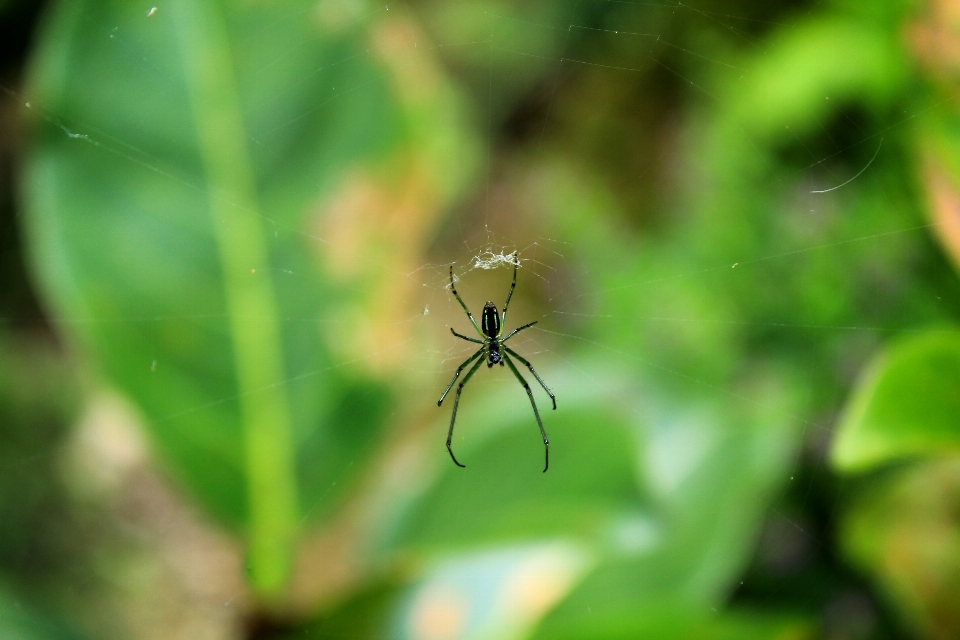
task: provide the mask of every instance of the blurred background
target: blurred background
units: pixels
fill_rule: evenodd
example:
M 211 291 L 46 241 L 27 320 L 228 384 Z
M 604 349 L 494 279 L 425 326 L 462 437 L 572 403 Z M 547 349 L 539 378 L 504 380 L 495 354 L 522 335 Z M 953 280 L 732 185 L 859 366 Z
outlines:
M 960 9 L 950 0 L 629 1 L 369 0 L 2 1 L 0 15 L 0 637 L 20 639 L 175 639 L 396 638 L 432 640 L 639 638 L 845 640 L 960 637 L 960 34 Z M 552 446 L 549 472 L 530 402 L 508 369 L 482 367 L 463 393 L 452 444 L 465 469 L 456 468 L 443 447 L 453 402 L 435 403 L 472 346 L 449 335 L 472 330 L 449 288 L 449 266 L 473 314 L 506 295 L 519 250 L 518 283 L 505 328 L 539 322 L 510 342 L 556 392 L 557 409 L 532 385 Z

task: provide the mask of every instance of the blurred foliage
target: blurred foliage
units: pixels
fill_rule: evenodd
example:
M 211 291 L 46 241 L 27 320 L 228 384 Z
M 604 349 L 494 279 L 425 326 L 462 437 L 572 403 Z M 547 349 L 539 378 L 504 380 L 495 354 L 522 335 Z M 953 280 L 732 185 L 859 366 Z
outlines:
M 958 609 L 958 589 L 960 585 L 960 526 L 957 516 L 960 500 L 960 467 L 957 458 L 933 460 L 888 473 L 866 486 L 859 487 L 842 521 L 841 542 L 848 557 L 877 581 L 905 624 L 916 637 L 955 638 L 960 628 Z
M 422 1 L 382 6 L 355 1 L 248 3 L 180 0 L 153 8 L 119 2 L 60 1 L 50 4 L 37 37 L 24 89 L 8 89 L 31 133 L 20 185 L 29 268 L 67 355 L 0 359 L 1 461 L 1 570 L 11 584 L 98 636 L 126 637 L 150 624 L 94 620 L 113 586 L 79 593 L 83 580 L 68 575 L 28 584 L 33 562 L 58 545 L 31 532 L 57 530 L 96 550 L 96 584 L 134 583 L 129 601 L 151 602 L 163 582 L 119 552 L 95 546 L 68 520 L 51 525 L 65 483 L 79 496 L 83 473 L 61 462 L 55 441 L 71 420 L 67 361 L 81 363 L 93 395 L 108 386 L 133 401 L 158 465 L 193 507 L 244 541 L 244 568 L 255 595 L 204 590 L 230 633 L 260 637 L 535 638 L 903 638 L 889 611 L 917 637 L 956 637 L 957 584 L 955 332 L 960 293 L 950 262 L 960 241 L 950 222 L 960 180 L 952 61 L 939 55 L 954 23 L 946 2 L 704 2 L 689 4 Z M 477 250 L 523 249 L 513 321 L 540 320 L 518 343 L 557 393 L 559 409 L 544 416 L 553 445 L 550 473 L 540 474 L 541 449 L 527 403 L 514 381 L 472 382 L 458 417 L 457 452 L 469 469 L 454 468 L 441 445 L 450 414 L 431 407 L 464 352 L 446 330 L 466 322 L 445 288 L 445 266 L 455 261 L 468 305 L 505 292 L 509 274 L 472 269 Z M 832 455 L 841 473 L 864 473 L 840 488 L 824 477 L 830 427 L 859 371 L 879 349 L 845 412 Z M 76 550 L 52 561 L 60 568 L 90 553 Z M 183 517 L 171 507 L 150 524 Z
M 960 350 L 957 328 L 933 328 L 929 334 L 900 339 L 885 347 L 861 375 L 840 423 L 831 454 L 836 469 L 850 478 L 850 488 L 839 529 L 840 544 L 848 558 L 877 582 L 902 622 L 916 637 L 953 638 L 960 634 L 960 490 L 957 473 L 960 418 L 960 398 L 957 393 Z M 950 2 L 933 1 L 926 4 L 903 29 L 915 61 L 925 80 L 915 99 L 922 106 L 914 141 L 916 171 L 924 188 L 933 228 L 955 266 L 960 266 L 960 163 L 958 129 L 960 112 L 953 98 L 960 69 L 949 52 L 957 37 L 957 10 Z
M 36 55 L 32 91 L 41 115 L 56 114 L 41 127 L 24 181 L 36 263 L 57 316 L 97 320 L 77 326 L 71 335 L 143 409 L 159 450 L 208 507 L 227 522 L 248 532 L 254 581 L 266 590 L 275 589 L 290 555 L 289 529 L 306 513 L 320 517 L 343 494 L 330 485 L 347 488 L 383 421 L 385 390 L 355 368 L 338 369 L 309 319 L 323 322 L 348 294 L 320 272 L 313 255 L 325 242 L 310 231 L 312 210 L 360 159 L 394 164 L 414 144 L 414 167 L 406 167 L 440 203 L 450 184 L 439 185 L 436 166 L 463 147 L 446 127 L 456 122 L 456 106 L 441 86 L 417 95 L 415 105 L 391 95 L 382 69 L 362 53 L 357 24 L 338 24 L 352 16 L 334 15 L 317 38 L 317 24 L 290 8 L 249 7 L 226 14 L 185 3 L 148 18 L 139 6 L 99 3 L 65 3 L 53 9 Z M 240 43 L 236 78 L 218 47 L 221 27 Z M 226 128 L 219 139 L 205 140 L 204 131 L 219 131 L 221 121 Z M 341 61 L 318 74 L 315 60 Z M 256 552 L 280 541 L 287 550 Z M 244 111 L 243 124 L 222 113 Z M 237 149 L 216 146 L 224 139 L 238 142 Z M 287 47 L 291 38 L 302 43 L 291 56 Z M 429 118 L 434 126 L 426 130 L 416 119 Z M 217 220 L 231 216 L 224 231 Z M 255 189 L 256 197 L 236 192 Z
M 71 514 L 68 497 L 59 481 L 57 458 L 79 398 L 79 388 L 68 365 L 51 345 L 37 338 L 13 340 L 7 327 L 0 331 L 0 491 L 0 589 L 0 637 L 32 640 L 78 638 L 32 605 L 46 601 L 50 595 L 50 584 L 63 574 L 65 566 L 74 565 L 77 547 L 76 533 L 78 524 Z
M 834 466 L 845 474 L 870 474 L 871 483 L 858 478 L 841 526 L 841 543 L 850 558 L 878 581 L 907 624 L 921 637 L 954 638 L 960 631 L 960 504 L 960 472 L 958 454 L 960 417 L 958 332 L 944 332 L 902 340 L 889 346 L 863 374 L 840 424 L 832 452 Z
M 835 465 L 848 473 L 868 469 L 903 458 L 960 452 L 960 433 L 956 429 L 960 406 L 956 390 L 960 385 L 960 334 L 954 331 L 920 337 L 900 342 L 888 348 L 882 359 L 874 363 L 855 393 L 832 450 Z
M 41 573 L 57 563 L 57 557 L 43 557 L 52 548 L 62 545 L 59 532 L 68 523 L 58 520 L 63 511 L 64 495 L 56 490 L 56 445 L 64 439 L 67 424 L 73 417 L 80 392 L 67 366 L 49 345 L 21 340 L 15 345 L 5 331 L 0 337 L 0 431 L 4 445 L 0 450 L 0 520 L 6 524 L 0 531 L 0 567 L 24 575 Z
M 0 589 L 0 636 L 10 640 L 81 640 L 81 636 L 70 631 L 61 625 L 50 621 L 46 615 L 27 609 L 15 598 L 11 597 L 8 591 Z

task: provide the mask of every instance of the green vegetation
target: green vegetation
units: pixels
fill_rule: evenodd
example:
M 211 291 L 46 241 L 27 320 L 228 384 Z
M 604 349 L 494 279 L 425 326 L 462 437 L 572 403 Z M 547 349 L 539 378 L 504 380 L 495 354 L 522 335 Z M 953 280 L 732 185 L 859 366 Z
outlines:
M 683 3 L 433 1 L 378 5 L 358 0 L 251 2 L 177 0 L 153 7 L 114 1 L 52 0 L 39 17 L 21 77 L 2 81 L 9 106 L 2 125 L 23 132 L 16 157 L 16 201 L 4 182 L 0 347 L 0 635 L 28 638 L 451 638 L 941 639 L 960 635 L 960 280 L 960 145 L 955 62 L 944 53 L 957 38 L 946 1 Z M 456 430 L 457 469 L 443 447 L 451 406 L 435 401 L 471 347 L 448 333 L 470 326 L 445 286 L 452 262 L 475 316 L 488 298 L 502 306 L 511 271 L 482 264 L 482 258 L 518 250 L 522 263 L 506 329 L 539 321 L 509 344 L 530 359 L 557 395 L 557 412 L 533 384 L 552 444 L 549 473 L 528 401 L 507 369 L 482 367 L 464 393 Z M 0 16 L 25 30 L 31 18 L 9 1 Z

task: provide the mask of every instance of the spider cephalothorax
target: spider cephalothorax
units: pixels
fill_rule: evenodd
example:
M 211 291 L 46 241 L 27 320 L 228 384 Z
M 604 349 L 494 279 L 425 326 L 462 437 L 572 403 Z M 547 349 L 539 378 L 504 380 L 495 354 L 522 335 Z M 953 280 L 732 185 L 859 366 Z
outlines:
M 513 256 L 514 269 L 512 284 L 506 300 L 502 314 L 498 313 L 495 303 L 488 301 L 484 306 L 481 318 L 482 330 L 456 290 L 455 286 L 452 265 L 450 269 L 450 286 L 454 295 L 466 313 L 470 321 L 482 339 L 480 340 L 461 335 L 451 328 L 452 335 L 465 340 L 482 345 L 480 349 L 460 365 L 450 383 L 438 401 L 439 407 L 464 369 L 473 362 L 473 365 L 457 389 L 446 445 L 452 459 L 458 466 L 463 467 L 452 453 L 451 442 L 460 396 L 463 388 L 483 362 L 485 355 L 489 369 L 496 364 L 507 365 L 523 386 L 530 400 L 545 446 L 545 473 L 549 465 L 549 441 L 547 436 L 529 385 L 514 365 L 510 356 L 515 358 L 525 365 L 551 398 L 554 411 L 556 407 L 556 400 L 554 395 L 536 372 L 528 361 L 504 344 L 508 340 L 517 333 L 534 325 L 537 321 L 521 326 L 502 338 L 502 329 L 510 300 L 516 287 L 517 269 L 519 263 L 516 252 Z

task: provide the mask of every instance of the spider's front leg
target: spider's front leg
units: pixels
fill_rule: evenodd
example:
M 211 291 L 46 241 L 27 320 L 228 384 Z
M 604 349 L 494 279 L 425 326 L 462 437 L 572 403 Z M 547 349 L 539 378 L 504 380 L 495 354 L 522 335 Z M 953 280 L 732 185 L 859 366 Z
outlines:
M 517 270 L 519 263 L 518 253 L 516 250 L 513 255 L 514 264 L 513 277 L 510 289 L 505 302 L 501 316 L 501 327 L 505 326 L 505 319 L 508 307 L 513 295 L 517 282 Z
M 479 326 L 468 308 L 459 295 L 455 286 L 453 270 L 453 265 L 451 265 L 449 270 L 450 282 L 450 287 L 453 294 L 467 315 L 475 329 L 481 337 L 486 338 L 485 334 L 481 331 Z

